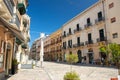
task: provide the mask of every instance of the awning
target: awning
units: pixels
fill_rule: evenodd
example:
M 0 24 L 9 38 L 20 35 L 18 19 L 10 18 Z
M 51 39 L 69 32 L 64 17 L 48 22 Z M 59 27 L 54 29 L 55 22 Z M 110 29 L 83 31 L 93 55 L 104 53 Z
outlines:
M 18 3 L 18 9 L 21 15 L 25 14 L 26 13 L 26 9 L 24 3 Z
M 15 36 L 20 40 L 23 42 L 26 41 L 23 39 L 25 39 L 22 34 L 20 30 L 16 28 L 15 29 L 15 25 L 12 25 L 4 19 L 5 18 L 0 17 L 0 23 L 1 21 L 4 25 L 4 27 L 8 28 L 13 34 Z

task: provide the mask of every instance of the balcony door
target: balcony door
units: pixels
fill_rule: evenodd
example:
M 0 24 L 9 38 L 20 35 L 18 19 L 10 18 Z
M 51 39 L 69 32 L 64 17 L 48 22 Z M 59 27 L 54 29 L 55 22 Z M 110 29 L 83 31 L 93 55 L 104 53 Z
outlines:
M 79 24 L 77 24 L 77 28 L 76 28 L 78 32 L 79 30 Z
M 88 35 L 88 42 L 89 44 L 92 40 L 92 37 L 90 32 Z
M 98 31 L 100 32 L 99 33 L 100 41 L 104 41 L 104 30 L 102 29 Z
M 77 45 L 80 45 L 80 37 L 77 37 Z
M 101 10 L 98 14 L 98 19 L 99 21 L 102 20 L 102 14 Z
M 90 18 L 87 18 L 87 24 L 90 24 Z

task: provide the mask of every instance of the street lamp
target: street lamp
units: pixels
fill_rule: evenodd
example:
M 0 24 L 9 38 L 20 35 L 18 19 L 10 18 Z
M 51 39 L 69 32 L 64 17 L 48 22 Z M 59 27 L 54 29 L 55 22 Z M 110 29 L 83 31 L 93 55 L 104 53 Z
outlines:
M 44 50 L 43 46 L 44 46 L 43 42 L 45 35 L 44 33 L 40 33 L 41 44 L 40 55 L 40 65 L 41 69 L 43 66 L 43 62 Z

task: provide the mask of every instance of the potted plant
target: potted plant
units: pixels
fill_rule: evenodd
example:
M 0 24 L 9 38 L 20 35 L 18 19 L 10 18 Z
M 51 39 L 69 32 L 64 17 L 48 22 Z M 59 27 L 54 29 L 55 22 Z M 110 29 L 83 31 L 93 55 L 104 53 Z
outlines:
M 67 54 L 66 56 L 66 60 L 70 65 L 70 72 L 67 72 L 64 76 L 64 80 L 80 80 L 79 77 L 79 75 L 74 71 L 72 71 L 72 65 L 73 63 L 77 63 L 78 62 L 78 58 L 77 54 Z
M 18 64 L 19 64 L 17 61 L 17 59 L 13 59 L 12 62 L 12 74 L 18 73 L 17 72 L 18 68 Z
M 67 72 L 64 76 L 64 80 L 80 80 L 79 77 L 79 76 L 76 72 L 72 71 L 71 72 Z

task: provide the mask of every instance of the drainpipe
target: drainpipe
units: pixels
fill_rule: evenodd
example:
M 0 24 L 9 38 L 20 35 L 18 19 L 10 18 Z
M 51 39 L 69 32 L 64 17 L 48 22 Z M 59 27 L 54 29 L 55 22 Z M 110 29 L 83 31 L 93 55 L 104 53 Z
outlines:
M 106 42 L 106 46 L 108 43 L 108 42 L 107 39 L 108 41 L 107 36 L 107 30 L 106 26 L 107 28 L 106 23 L 106 19 L 105 10 L 104 1 L 106 0 L 101 0 L 103 11 L 103 15 L 105 19 L 104 23 L 105 21 L 104 26 L 105 30 Z

